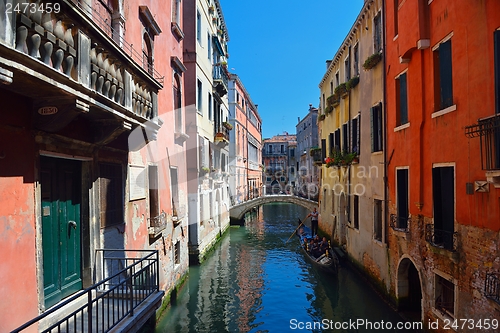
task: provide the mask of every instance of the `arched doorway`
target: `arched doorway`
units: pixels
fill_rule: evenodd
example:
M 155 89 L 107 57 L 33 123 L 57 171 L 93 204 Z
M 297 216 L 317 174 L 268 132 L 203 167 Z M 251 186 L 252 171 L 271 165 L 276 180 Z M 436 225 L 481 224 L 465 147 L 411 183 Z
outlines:
M 417 320 L 421 320 L 422 300 L 422 288 L 418 270 L 410 258 L 403 258 L 399 264 L 397 276 L 397 288 L 398 306 L 400 311 L 404 312 L 413 319 Z

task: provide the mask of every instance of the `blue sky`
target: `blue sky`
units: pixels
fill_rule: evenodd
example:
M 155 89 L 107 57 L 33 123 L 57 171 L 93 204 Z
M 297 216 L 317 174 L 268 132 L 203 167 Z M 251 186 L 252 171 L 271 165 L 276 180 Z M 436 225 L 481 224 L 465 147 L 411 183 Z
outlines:
M 285 132 L 294 133 L 299 118 L 303 118 L 308 113 L 309 103 L 318 108 L 320 95 L 318 85 L 326 69 L 326 60 L 333 57 L 352 26 L 363 5 L 363 0 L 340 1 L 336 0 L 255 0 L 251 1 L 231 0 L 220 0 L 230 39 L 228 46 L 229 57 L 228 66 L 231 72 L 239 75 L 253 102 L 259 106 L 259 112 L 263 122 L 262 129 L 263 139 Z

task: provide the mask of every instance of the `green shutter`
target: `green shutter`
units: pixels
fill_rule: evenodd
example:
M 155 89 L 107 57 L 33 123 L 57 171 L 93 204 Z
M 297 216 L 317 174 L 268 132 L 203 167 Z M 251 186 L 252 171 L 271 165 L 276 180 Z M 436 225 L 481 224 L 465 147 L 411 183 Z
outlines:
M 370 119 L 371 137 L 371 152 L 374 152 L 375 150 L 375 136 L 376 134 L 374 133 L 376 129 L 374 126 L 375 124 L 374 119 L 374 115 L 375 109 L 373 106 L 370 110 Z

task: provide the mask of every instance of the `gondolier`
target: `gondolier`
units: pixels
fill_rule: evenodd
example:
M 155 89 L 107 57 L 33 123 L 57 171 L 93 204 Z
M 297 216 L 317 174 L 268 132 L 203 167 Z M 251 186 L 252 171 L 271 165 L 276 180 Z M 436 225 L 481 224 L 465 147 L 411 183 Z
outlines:
M 318 213 L 316 208 L 313 208 L 313 211 L 305 218 L 311 217 L 311 228 L 312 236 L 314 236 L 317 234 L 318 228 L 318 219 L 319 213 Z

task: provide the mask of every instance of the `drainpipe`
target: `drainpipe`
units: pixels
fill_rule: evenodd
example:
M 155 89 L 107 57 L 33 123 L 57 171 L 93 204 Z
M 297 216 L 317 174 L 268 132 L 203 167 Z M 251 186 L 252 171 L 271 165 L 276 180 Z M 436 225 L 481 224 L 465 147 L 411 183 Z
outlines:
M 382 58 L 383 64 L 382 82 L 383 88 L 383 104 L 384 128 L 383 143 L 384 147 L 383 152 L 383 162 L 384 168 L 383 173 L 384 195 L 385 224 L 384 222 L 385 229 L 384 236 L 388 248 L 389 246 L 389 238 L 387 237 L 388 233 L 389 223 L 389 214 L 388 181 L 387 172 L 388 168 L 387 149 L 387 118 L 386 96 L 387 92 L 386 83 L 386 59 L 387 55 L 386 40 L 386 31 L 385 27 L 382 31 L 382 39 L 384 54 Z M 386 19 L 385 13 L 386 11 L 386 1 L 382 0 L 382 21 L 384 28 L 386 25 L 385 19 Z

